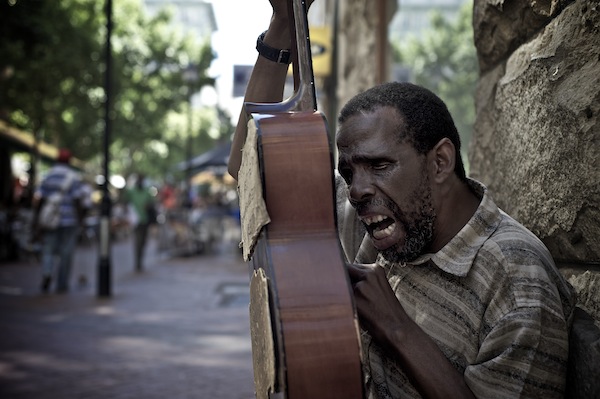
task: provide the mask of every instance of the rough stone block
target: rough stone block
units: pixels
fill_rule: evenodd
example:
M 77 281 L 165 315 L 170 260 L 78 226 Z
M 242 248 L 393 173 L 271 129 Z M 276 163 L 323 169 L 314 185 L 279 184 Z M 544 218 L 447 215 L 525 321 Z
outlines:
M 569 365 L 567 377 L 567 389 L 565 397 L 574 399 L 593 398 L 600 398 L 600 330 L 591 316 L 581 308 L 576 308 L 570 338 L 570 344 Z
M 600 2 L 582 1 L 571 4 L 539 31 L 537 35 L 511 53 L 505 64 L 501 64 L 481 77 L 477 95 L 477 114 L 469 158 L 472 176 L 486 184 L 500 207 L 531 230 L 545 242 L 555 259 L 562 261 L 600 261 L 600 154 L 600 51 Z
M 524 43 L 555 16 L 569 3 L 574 0 L 520 0 L 516 1 L 496 0 L 478 0 L 474 2 L 473 23 L 475 38 L 475 43 L 479 57 L 480 70 L 486 72 L 508 57 L 518 46 Z

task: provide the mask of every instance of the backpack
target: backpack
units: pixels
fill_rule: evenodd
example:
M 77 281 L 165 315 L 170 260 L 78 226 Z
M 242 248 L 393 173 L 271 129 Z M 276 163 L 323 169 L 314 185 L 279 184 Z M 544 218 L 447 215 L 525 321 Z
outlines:
M 74 177 L 74 173 L 69 173 L 59 191 L 52 194 L 45 199 L 39 214 L 39 225 L 45 229 L 54 229 L 58 228 L 61 220 L 60 209 L 63 196 L 70 186 Z

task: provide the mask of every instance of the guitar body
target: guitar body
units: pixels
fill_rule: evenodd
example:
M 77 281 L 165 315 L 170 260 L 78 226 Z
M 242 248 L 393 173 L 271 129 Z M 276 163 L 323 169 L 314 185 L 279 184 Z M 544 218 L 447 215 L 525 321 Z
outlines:
M 341 253 L 336 226 L 332 156 L 325 121 L 320 112 L 277 112 L 271 115 L 253 115 L 258 134 L 258 150 L 263 181 L 263 194 L 271 221 L 263 230 L 253 256 L 254 277 L 251 286 L 251 314 L 253 349 L 257 398 L 318 399 L 361 399 L 363 395 L 358 326 L 353 305 L 349 281 Z
M 325 118 L 317 110 L 316 97 L 310 50 L 306 3 L 302 0 L 289 0 L 290 26 L 294 67 L 294 95 L 280 103 L 244 103 L 246 111 L 251 117 L 257 133 L 247 140 L 248 180 L 242 184 L 244 210 L 242 214 L 244 256 L 251 254 L 253 270 L 250 285 L 250 319 L 256 395 L 257 399 L 363 399 L 363 390 L 359 330 L 348 277 L 337 233 L 332 153 Z

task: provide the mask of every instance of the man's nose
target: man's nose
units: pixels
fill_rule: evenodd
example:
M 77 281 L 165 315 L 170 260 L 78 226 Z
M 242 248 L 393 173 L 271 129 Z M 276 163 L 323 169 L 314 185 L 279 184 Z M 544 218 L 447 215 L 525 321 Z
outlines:
M 355 172 L 352 178 L 352 182 L 349 188 L 349 195 L 350 201 L 353 205 L 369 199 L 375 194 L 375 189 L 370 178 L 363 172 Z

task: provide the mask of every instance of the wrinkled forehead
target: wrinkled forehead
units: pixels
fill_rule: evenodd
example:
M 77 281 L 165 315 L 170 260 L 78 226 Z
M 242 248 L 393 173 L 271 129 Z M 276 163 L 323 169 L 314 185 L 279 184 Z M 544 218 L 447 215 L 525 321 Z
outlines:
M 402 121 L 397 111 L 391 107 L 386 106 L 377 108 L 371 111 L 361 111 L 348 118 L 340 125 L 336 135 L 336 142 L 339 151 L 346 149 L 365 145 L 369 142 L 384 143 L 398 142 L 402 135 L 401 129 Z

